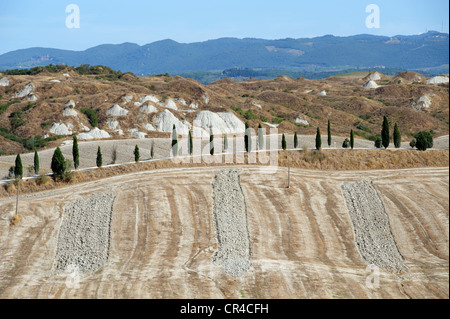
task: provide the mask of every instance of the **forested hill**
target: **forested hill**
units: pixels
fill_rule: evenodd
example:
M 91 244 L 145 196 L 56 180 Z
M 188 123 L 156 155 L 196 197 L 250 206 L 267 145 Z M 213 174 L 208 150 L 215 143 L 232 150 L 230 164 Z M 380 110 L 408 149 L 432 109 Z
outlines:
M 0 55 L 0 70 L 35 67 L 51 64 L 63 64 L 77 66 L 83 64 L 104 65 L 123 72 L 132 72 L 137 75 L 149 75 L 163 73 L 177 74 L 201 71 L 217 71 L 233 68 L 250 68 L 264 70 L 281 70 L 315 72 L 322 72 L 360 68 L 396 68 L 406 70 L 415 70 L 435 74 L 448 73 L 449 47 L 449 34 L 431 31 L 422 35 L 389 37 L 369 35 L 358 35 L 346 37 L 338 37 L 330 35 L 313 38 L 271 40 L 248 38 L 241 39 L 231 38 L 224 38 L 188 44 L 167 40 L 155 42 L 141 46 L 131 43 L 101 45 L 82 51 L 75 51 L 46 48 L 31 48 L 14 51 Z

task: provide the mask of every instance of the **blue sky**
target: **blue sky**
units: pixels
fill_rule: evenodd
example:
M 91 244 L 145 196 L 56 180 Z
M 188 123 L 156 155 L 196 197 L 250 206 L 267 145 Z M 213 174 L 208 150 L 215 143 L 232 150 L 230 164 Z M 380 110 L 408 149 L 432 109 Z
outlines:
M 132 42 L 141 45 L 168 38 L 185 43 L 197 42 L 223 37 L 250 37 L 270 39 L 314 37 L 329 34 L 344 36 L 364 33 L 389 36 L 419 34 L 429 30 L 449 32 L 449 4 L 447 0 L 347 0 L 343 1 L 327 0 L 304 1 L 300 0 L 175 0 L 149 0 L 145 1 L 129 0 L 68 0 L 32 0 L 0 0 L 0 54 L 13 50 L 38 46 L 76 50 L 83 50 L 98 44 Z M 80 10 L 80 28 L 66 28 L 66 6 L 70 4 L 76 4 Z M 376 4 L 380 9 L 380 28 L 366 28 L 366 19 L 369 15 L 365 9 L 368 4 Z

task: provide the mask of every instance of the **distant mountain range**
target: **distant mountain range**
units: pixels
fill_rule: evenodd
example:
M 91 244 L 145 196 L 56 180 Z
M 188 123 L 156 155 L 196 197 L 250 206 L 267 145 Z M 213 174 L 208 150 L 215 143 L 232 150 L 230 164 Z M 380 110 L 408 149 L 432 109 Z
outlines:
M 365 34 L 346 37 L 338 37 L 330 35 L 313 38 L 270 40 L 250 38 L 239 39 L 235 38 L 224 38 L 189 44 L 179 43 L 172 40 L 163 40 L 141 46 L 131 43 L 101 45 L 82 51 L 76 51 L 47 48 L 32 48 L 17 50 L 0 55 L 0 70 L 23 68 L 29 68 L 51 64 L 64 64 L 77 67 L 82 64 L 104 65 L 123 72 L 132 72 L 138 76 L 166 73 L 173 75 L 204 71 L 215 72 L 232 68 L 248 68 L 258 70 L 278 70 L 312 72 L 323 72 L 356 69 L 394 68 L 405 70 L 413 70 L 432 75 L 442 73 L 448 73 L 449 65 L 449 34 L 431 31 L 421 35 L 405 36 L 400 35 L 392 37 L 369 35 Z

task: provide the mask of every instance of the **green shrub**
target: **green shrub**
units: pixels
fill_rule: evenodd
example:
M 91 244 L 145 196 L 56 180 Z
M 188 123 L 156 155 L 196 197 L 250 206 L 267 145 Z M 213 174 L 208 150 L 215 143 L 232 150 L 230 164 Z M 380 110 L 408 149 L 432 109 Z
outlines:
M 15 100 L 13 101 L 8 102 L 5 104 L 0 104 L 0 114 L 4 113 L 12 104 L 18 103 L 21 101 Z
M 12 113 L 11 113 L 9 117 L 10 119 L 11 130 L 13 131 L 15 130 L 19 127 L 25 124 L 25 122 L 22 118 L 22 113 L 21 111 L 17 111 Z
M 50 178 L 46 175 L 40 175 L 36 180 L 36 184 L 40 186 L 43 185 L 44 185 L 49 182 Z
M 371 129 L 366 125 L 365 124 L 360 122 L 356 122 L 354 125 L 357 129 L 370 133 L 372 133 Z
M 244 117 L 248 120 L 255 120 L 259 118 L 253 113 L 254 112 L 250 109 L 246 111 L 244 115 Z
M 41 128 L 45 129 L 47 127 L 51 125 L 51 124 L 52 123 L 45 121 L 41 123 Z
M 284 120 L 284 119 L 277 117 L 273 118 L 272 119 L 272 123 L 277 124 L 281 124 Z
M 31 109 L 37 105 L 37 102 L 33 103 L 29 103 L 26 107 L 23 108 L 23 112 L 25 112 Z
M 429 148 L 432 148 L 433 146 L 433 136 L 431 132 L 423 131 L 422 131 L 418 133 L 416 137 L 416 146 L 418 150 L 424 151 Z
M 98 116 L 97 112 L 91 109 L 82 108 L 80 111 L 87 116 L 90 122 L 93 127 L 97 127 L 98 125 Z
M 246 112 L 243 111 L 241 107 L 237 106 L 233 106 L 230 108 L 241 116 L 245 118 L 246 118 L 247 115 Z
M 262 122 L 268 122 L 268 119 L 262 115 L 259 116 L 259 117 Z
M 374 143 L 374 146 L 377 148 L 381 148 L 382 146 L 382 140 L 380 136 L 376 136 Z
M 342 147 L 346 149 L 349 148 L 350 142 L 348 138 L 346 138 L 343 142 Z
M 73 181 L 74 175 L 73 177 L 73 172 L 69 169 L 64 172 L 63 173 L 61 177 L 61 180 L 66 183 L 68 183 L 72 181 Z
M 36 137 L 32 137 L 25 140 L 23 142 L 24 147 L 29 150 L 34 150 L 47 146 L 47 139 L 45 139 L 39 136 L 34 136 Z
M 378 99 L 379 102 L 386 106 L 391 106 L 391 104 L 390 103 L 385 101 L 382 99 Z

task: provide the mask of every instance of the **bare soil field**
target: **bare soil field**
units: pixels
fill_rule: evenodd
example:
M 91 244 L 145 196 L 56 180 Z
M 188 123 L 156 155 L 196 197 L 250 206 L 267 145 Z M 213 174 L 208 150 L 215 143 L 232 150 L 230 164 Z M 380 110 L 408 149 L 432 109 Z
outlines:
M 429 168 L 397 170 L 348 171 L 343 172 L 291 169 L 291 188 L 286 188 L 286 168 L 271 170 L 258 166 L 229 166 L 170 169 L 132 173 L 22 196 L 19 201 L 20 222 L 10 225 L 15 209 L 15 197 L 0 198 L 0 298 L 302 298 L 449 298 L 449 168 Z M 395 243 L 405 268 L 397 273 L 379 266 L 379 287 L 367 284 L 374 274 L 359 250 L 355 236 L 356 227 L 342 189 L 343 183 L 369 181 L 375 190 L 367 192 L 366 199 L 375 191 L 391 226 L 386 231 Z M 239 221 L 247 226 L 227 229 L 233 224 L 222 211 L 234 206 L 233 202 L 217 202 L 221 197 L 212 193 L 219 171 L 234 169 L 240 174 L 218 188 L 219 192 L 240 190 L 238 195 L 240 208 L 245 202 L 245 213 L 240 213 Z M 229 256 L 220 241 L 235 249 L 237 244 L 233 238 L 247 238 L 245 254 L 250 266 L 245 272 L 227 272 L 223 263 Z M 100 240 L 107 251 L 107 258 L 94 259 L 95 253 L 89 250 L 91 240 Z M 76 248 L 81 258 L 71 260 L 71 272 L 60 271 L 66 254 Z M 110 218 L 109 227 L 98 230 L 97 220 L 89 221 L 96 208 L 101 206 L 102 220 Z M 58 236 L 63 231 L 74 232 L 73 240 L 64 246 Z M 222 263 L 213 262 L 219 250 Z M 378 253 L 377 249 L 368 247 L 370 253 Z

